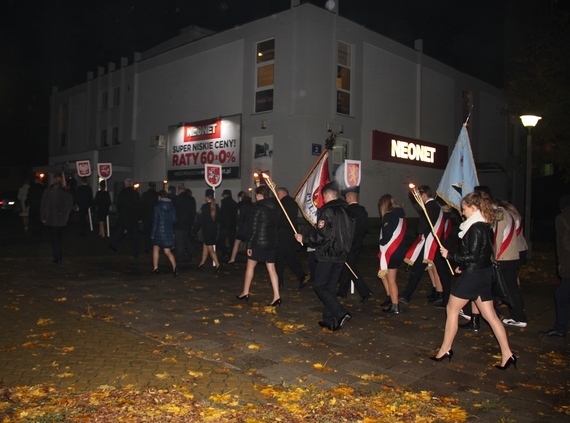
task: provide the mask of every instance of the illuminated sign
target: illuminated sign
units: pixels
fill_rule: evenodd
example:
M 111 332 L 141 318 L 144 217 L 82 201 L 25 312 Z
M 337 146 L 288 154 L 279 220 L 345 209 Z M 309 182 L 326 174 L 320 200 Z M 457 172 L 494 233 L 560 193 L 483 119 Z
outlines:
M 195 180 L 204 178 L 204 167 L 208 164 L 221 166 L 221 173 L 224 179 L 235 179 L 240 177 L 241 124 L 241 115 L 228 116 L 202 121 L 181 124 L 169 127 L 167 145 L 167 172 L 169 180 Z
M 373 131 L 372 150 L 372 159 L 377 160 L 405 164 L 427 167 L 438 169 L 445 169 L 448 158 L 448 147 L 445 145 L 436 144 L 404 137 L 397 135 L 377 131 Z

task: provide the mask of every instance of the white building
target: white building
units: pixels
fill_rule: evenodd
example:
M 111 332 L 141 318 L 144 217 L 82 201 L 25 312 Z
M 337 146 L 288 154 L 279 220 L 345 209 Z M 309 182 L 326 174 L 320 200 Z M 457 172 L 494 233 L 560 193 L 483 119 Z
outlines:
M 338 140 L 330 160 L 332 176 L 345 158 L 362 161 L 361 203 L 375 216 L 380 195 L 390 193 L 404 204 L 410 217 L 416 215 L 407 199 L 408 183 L 427 184 L 436 189 L 465 119 L 472 109 L 469 128 L 475 161 L 486 165 L 479 168 L 480 183 L 490 185 L 497 197 L 508 199 L 522 210 L 524 173 L 517 163 L 516 129 L 513 121 L 503 113 L 506 105 L 500 90 L 423 55 L 421 39 L 411 49 L 323 9 L 305 3 L 275 15 L 216 34 L 194 27 L 183 30 L 179 36 L 142 54 L 135 54 L 133 64 L 122 58 L 119 68 L 112 64 L 89 75 L 85 83 L 63 91 L 55 91 L 51 97 L 50 164 L 55 170 L 66 164 L 73 168 L 76 160 L 89 160 L 96 176 L 97 163 L 112 163 L 113 171 L 109 186 L 111 191 L 119 189 L 125 177 L 133 177 L 145 191 L 147 181 L 182 183 L 191 188 L 200 203 L 206 185 L 202 176 L 203 160 L 211 159 L 229 169 L 218 189 L 246 190 L 254 185 L 252 175 L 256 169 L 269 170 L 275 183 L 294 192 L 314 162 L 330 131 L 338 133 Z M 391 136 L 401 140 L 434 147 L 436 161 L 387 161 L 388 147 L 381 139 Z M 197 144 L 191 138 L 197 135 L 203 140 Z M 202 150 L 192 150 L 189 146 L 199 145 Z

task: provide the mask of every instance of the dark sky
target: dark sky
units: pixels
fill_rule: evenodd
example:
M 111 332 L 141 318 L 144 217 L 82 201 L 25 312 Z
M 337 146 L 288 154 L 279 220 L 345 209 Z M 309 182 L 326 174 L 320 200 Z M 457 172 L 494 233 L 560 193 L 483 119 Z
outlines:
M 122 55 L 132 60 L 134 51 L 143 51 L 177 34 L 179 29 L 189 25 L 196 25 L 215 30 L 222 30 L 288 8 L 291 0 L 2 0 L 0 7 L 0 103 L 3 146 L 0 164 L 23 162 L 34 165 L 44 164 L 47 160 L 49 98 L 53 85 L 64 89 L 85 81 L 87 72 L 111 62 L 118 63 Z M 426 54 L 499 87 L 503 85 L 505 32 L 505 1 L 501 0 L 341 0 L 339 14 L 411 47 L 416 39 L 422 37 Z M 323 7 L 326 0 L 314 0 L 314 4 Z

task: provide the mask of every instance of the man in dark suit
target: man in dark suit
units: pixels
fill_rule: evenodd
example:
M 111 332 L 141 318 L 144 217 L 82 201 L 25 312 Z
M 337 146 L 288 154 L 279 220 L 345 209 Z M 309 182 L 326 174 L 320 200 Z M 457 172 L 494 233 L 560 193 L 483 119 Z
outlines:
M 361 302 L 366 302 L 370 297 L 372 292 L 363 279 L 357 267 L 357 262 L 363 247 L 364 242 L 364 238 L 368 231 L 368 214 L 365 208 L 358 203 L 360 186 L 351 186 L 342 192 L 348 204 L 347 209 L 354 217 L 355 223 L 355 227 L 352 246 L 345 262 L 352 268 L 352 273 L 346 265 L 343 269 L 338 288 L 338 295 L 343 298 L 347 297 L 351 281 L 353 281 L 356 289 L 361 297 Z
M 117 251 L 118 242 L 123 236 L 125 229 L 131 238 L 131 252 L 134 257 L 138 257 L 139 251 L 139 240 L 138 223 L 141 218 L 141 205 L 140 194 L 134 188 L 132 178 L 127 178 L 124 183 L 125 187 L 119 194 L 116 205 L 117 207 L 118 217 L 114 236 L 110 244 L 110 248 L 114 251 Z
M 289 194 L 288 189 L 282 186 L 276 190 L 278 198 L 279 198 L 287 215 L 286 217 L 282 209 L 281 210 L 278 226 L 278 237 L 279 243 L 276 264 L 276 269 L 279 280 L 279 287 L 284 287 L 284 275 L 285 264 L 287 264 L 295 276 L 299 281 L 299 289 L 303 288 L 306 284 L 308 279 L 299 262 L 297 257 L 297 253 L 300 249 L 300 245 L 295 238 L 295 232 L 289 221 L 292 223 L 296 231 L 298 216 L 298 206 L 294 199 Z
M 235 241 L 237 226 L 238 206 L 236 201 L 232 197 L 231 190 L 225 189 L 222 193 L 222 198 L 220 206 L 220 211 L 218 216 L 219 228 L 217 243 L 217 251 L 220 258 L 225 257 L 229 257 L 230 253 Z
M 151 237 L 152 226 L 155 206 L 159 200 L 159 196 L 156 190 L 156 183 L 151 180 L 148 184 L 148 189 L 142 194 L 141 199 L 143 230 L 145 253 L 150 253 L 153 248 Z
M 80 228 L 80 236 L 86 236 L 88 232 L 88 225 L 89 209 L 93 202 L 93 193 L 92 189 L 89 185 L 89 177 L 81 177 L 81 184 L 76 190 L 76 203 L 78 208 Z

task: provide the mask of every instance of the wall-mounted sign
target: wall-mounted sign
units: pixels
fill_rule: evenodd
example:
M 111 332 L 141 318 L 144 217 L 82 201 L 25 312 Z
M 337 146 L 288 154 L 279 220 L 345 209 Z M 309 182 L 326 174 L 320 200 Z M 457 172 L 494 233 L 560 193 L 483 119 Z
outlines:
M 438 169 L 445 169 L 448 159 L 448 147 L 444 145 L 418 140 L 378 131 L 373 131 L 372 150 L 372 159 L 411 165 L 427 167 Z
M 216 118 L 203 121 L 181 124 L 169 127 L 167 145 L 167 172 L 169 180 L 195 180 L 205 178 L 205 165 L 210 164 L 220 165 L 222 174 L 225 179 L 235 179 L 240 177 L 241 124 L 241 114 L 232 116 Z

